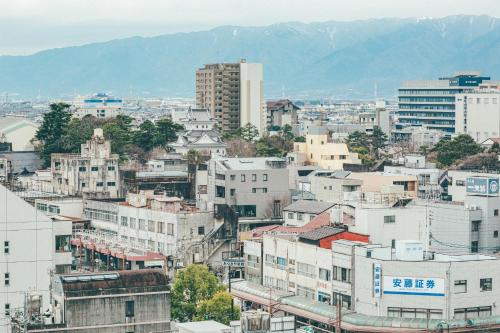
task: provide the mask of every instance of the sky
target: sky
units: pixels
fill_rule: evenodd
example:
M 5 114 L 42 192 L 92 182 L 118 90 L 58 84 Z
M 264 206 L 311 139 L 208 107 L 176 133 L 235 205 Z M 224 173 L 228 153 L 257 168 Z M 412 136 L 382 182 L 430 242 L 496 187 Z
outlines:
M 153 36 L 169 33 L 205 30 L 222 25 L 259 26 L 291 21 L 312 22 L 333 20 L 344 21 L 388 17 L 441 17 L 459 14 L 500 16 L 500 0 L 322 0 L 0 0 L 0 55 L 27 55 L 41 50 L 90 43 L 134 36 Z

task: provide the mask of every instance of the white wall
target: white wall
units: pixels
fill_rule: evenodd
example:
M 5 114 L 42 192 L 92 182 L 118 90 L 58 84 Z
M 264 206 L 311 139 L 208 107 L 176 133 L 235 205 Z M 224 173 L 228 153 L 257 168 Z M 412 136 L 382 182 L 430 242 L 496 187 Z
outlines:
M 240 64 L 240 113 L 241 111 L 240 122 L 242 127 L 248 123 L 250 123 L 257 127 L 260 135 L 262 135 L 265 131 L 266 117 L 264 100 L 263 81 L 263 65 L 259 63 L 248 63 L 244 62 Z
M 489 138 L 493 138 L 500 137 L 500 92 L 485 92 L 481 93 L 477 92 L 476 93 L 460 94 L 456 94 L 455 126 L 457 134 L 467 133 L 479 143 Z M 466 109 L 466 118 L 465 116 Z

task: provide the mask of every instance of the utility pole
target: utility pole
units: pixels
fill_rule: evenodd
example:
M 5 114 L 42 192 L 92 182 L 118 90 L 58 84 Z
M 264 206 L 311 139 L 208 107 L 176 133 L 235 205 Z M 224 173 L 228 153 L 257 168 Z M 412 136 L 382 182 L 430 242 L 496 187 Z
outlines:
M 339 297 L 337 298 L 336 311 L 336 318 L 335 333 L 341 333 L 341 297 Z

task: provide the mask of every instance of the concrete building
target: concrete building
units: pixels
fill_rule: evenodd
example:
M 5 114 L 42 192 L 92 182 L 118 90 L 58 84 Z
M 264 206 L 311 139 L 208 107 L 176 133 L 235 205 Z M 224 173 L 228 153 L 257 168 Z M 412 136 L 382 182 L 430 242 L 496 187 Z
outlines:
M 342 203 L 346 198 L 344 194 L 351 192 L 361 193 L 361 186 L 364 182 L 359 179 L 352 179 L 347 177 L 351 172 L 337 171 L 316 171 L 309 176 L 310 182 L 310 190 L 315 196 L 316 200 L 333 203 Z
M 284 225 L 289 226 L 295 226 L 299 227 L 304 225 L 313 219 L 320 214 L 330 209 L 334 204 L 329 202 L 323 202 L 304 200 L 299 200 L 287 206 L 283 210 L 284 221 L 285 219 Z
M 81 332 L 85 333 L 98 332 L 110 333 L 129 332 L 147 333 L 152 332 L 163 332 L 171 330 L 170 315 L 170 292 L 166 275 L 160 270 L 140 270 L 134 271 L 91 273 L 54 276 L 52 280 L 51 305 L 50 316 L 39 316 L 35 313 L 18 314 L 13 320 L 12 333 L 47 332 Z M 28 301 L 28 310 L 32 304 Z M 39 313 L 47 308 L 40 308 Z
M 456 96 L 456 126 L 455 134 L 469 134 L 476 142 L 480 143 L 489 138 L 493 138 L 500 137 L 500 89 L 481 89 L 476 91 L 458 94 Z
M 398 124 L 400 127 L 409 126 L 421 126 L 425 125 L 430 129 L 436 129 L 449 134 L 455 133 L 455 107 L 456 95 L 479 86 L 484 81 L 490 80 L 490 78 L 481 76 L 479 72 L 457 72 L 451 77 L 443 77 L 438 80 L 422 81 L 406 81 L 398 91 L 398 100 L 399 104 L 398 119 Z
M 91 115 L 97 118 L 108 118 L 115 117 L 120 114 L 123 106 L 123 100 L 119 98 L 109 95 L 105 93 L 97 93 L 92 95 L 84 97 L 80 97 L 76 99 L 72 103 L 75 109 L 75 115 L 80 118 L 82 118 L 87 115 Z
M 393 124 L 393 117 L 391 113 L 391 110 L 387 108 L 387 103 L 384 101 L 376 101 L 375 108 L 376 119 L 376 123 L 375 125 L 379 127 L 383 132 L 389 136 L 391 132 Z
M 446 132 L 437 129 L 433 129 L 429 128 L 429 124 L 416 127 L 406 127 L 396 126 L 396 128 L 392 130 L 391 135 L 391 140 L 394 142 L 400 142 L 402 141 L 410 143 L 414 149 L 418 149 L 423 146 L 431 147 L 438 143 L 445 135 L 446 137 Z
M 300 109 L 291 101 L 287 99 L 281 99 L 283 100 L 271 101 L 266 101 L 267 108 L 268 118 L 269 116 L 268 126 L 275 127 L 282 127 L 286 125 L 292 126 L 292 129 L 298 125 L 298 117 L 297 113 Z
M 268 223 L 272 220 L 282 220 L 282 210 L 289 202 L 289 171 L 284 159 L 272 157 L 258 157 L 256 158 L 214 158 L 209 161 L 208 168 L 208 182 L 207 189 L 209 206 L 226 205 L 232 207 L 239 215 L 240 228 L 251 228 L 251 224 Z
M 439 198 L 441 192 L 441 188 L 439 184 L 439 179 L 442 173 L 442 171 L 436 168 L 426 168 L 425 165 L 422 167 L 392 166 L 384 166 L 384 174 L 395 175 L 400 175 L 417 176 L 417 196 L 420 198 Z M 411 165 L 410 163 L 405 165 Z
M 81 145 L 81 154 L 52 154 L 51 159 L 52 184 L 55 193 L 73 196 L 81 196 L 106 197 L 115 198 L 120 195 L 119 160 L 119 155 L 111 153 L 111 146 L 110 141 L 105 140 L 102 129 L 95 129 L 92 139 Z
M 492 173 L 471 171 L 465 170 L 448 170 L 445 175 L 441 180 L 442 186 L 444 186 L 443 182 L 447 183 L 445 189 L 449 200 L 459 202 L 464 202 L 467 195 L 467 178 L 474 177 L 497 177 L 497 175 Z
M 50 301 L 49 294 L 50 276 L 55 273 L 68 273 L 71 263 L 71 253 L 70 240 L 72 232 L 72 226 L 70 221 L 53 221 L 44 214 L 39 212 L 32 206 L 1 185 L 0 186 L 0 212 L 0 243 L 2 247 L 0 254 L 0 333 L 8 332 L 9 315 L 23 307 L 25 296 L 30 292 L 40 300 L 40 306 L 46 309 Z
M 335 143 L 325 134 L 308 134 L 306 137 L 306 142 L 295 142 L 293 152 L 288 155 L 289 161 L 295 164 L 310 165 L 317 166 L 322 169 L 333 170 L 343 170 L 343 164 L 361 164 L 361 161 L 358 157 L 358 153 L 350 153 L 346 144 L 344 143 Z
M 35 123 L 31 121 L 24 117 L 18 116 L 9 116 L 5 117 L 0 117 L 0 137 L 2 140 L 2 142 L 6 142 L 11 144 L 11 151 L 34 151 L 34 147 L 31 141 L 34 138 L 39 126 Z
M 196 252 L 193 246 L 202 241 L 205 236 L 216 227 L 213 212 L 200 210 L 192 206 L 188 205 L 178 198 L 155 194 L 151 191 L 143 191 L 139 193 L 128 193 L 126 201 L 108 200 L 85 200 L 84 205 L 84 216 L 92 221 L 92 227 L 98 230 L 115 235 L 125 243 L 129 243 L 131 247 L 137 246 L 166 256 L 173 256 L 177 261 L 186 264 L 204 260 L 202 251 Z
M 209 64 L 197 70 L 196 75 L 196 107 L 209 109 L 213 118 L 217 121 L 218 127 L 223 131 L 233 131 L 249 123 L 255 126 L 261 135 L 266 131 L 266 126 L 267 118 L 265 110 L 263 84 L 263 73 L 262 64 L 254 63 L 247 63 L 244 59 L 237 63 L 229 63 Z

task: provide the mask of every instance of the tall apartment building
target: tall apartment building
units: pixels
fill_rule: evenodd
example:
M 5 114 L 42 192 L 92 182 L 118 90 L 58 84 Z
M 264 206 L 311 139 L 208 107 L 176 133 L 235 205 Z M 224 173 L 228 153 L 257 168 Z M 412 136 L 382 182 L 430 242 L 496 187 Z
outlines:
M 73 196 L 79 196 L 86 195 L 96 197 L 109 197 L 114 198 L 118 197 L 120 192 L 119 168 L 119 155 L 111 153 L 111 146 L 110 141 L 105 140 L 102 129 L 95 129 L 92 139 L 81 145 L 81 154 L 52 154 L 51 159 L 52 184 L 55 193 Z
M 228 131 L 235 130 L 249 123 L 257 127 L 258 131 L 262 134 L 266 129 L 265 125 L 267 120 L 265 110 L 263 86 L 263 68 L 261 63 L 247 63 L 244 59 L 237 63 L 228 63 L 208 64 L 196 71 L 196 103 L 198 108 L 205 108 L 210 110 L 212 116 L 217 122 L 220 128 L 224 131 Z
M 41 306 L 45 310 L 50 302 L 49 292 L 50 278 L 53 273 L 69 273 L 71 265 L 71 252 L 70 241 L 72 230 L 72 221 L 54 221 L 4 187 L 0 184 L 0 243 L 2 247 L 0 254 L 0 333 L 9 332 L 8 326 L 10 315 L 23 308 L 25 299 L 28 295 L 32 295 L 40 301 Z
M 456 95 L 456 128 L 455 132 L 459 134 L 468 134 L 479 143 L 483 142 L 489 138 L 495 138 L 500 137 L 500 90 L 496 89 L 483 89 L 475 91 Z
M 455 102 L 456 94 L 462 93 L 475 88 L 485 81 L 490 80 L 490 77 L 481 76 L 479 72 L 457 72 L 451 77 L 444 77 L 437 80 L 411 81 L 406 81 L 398 91 L 398 101 L 399 105 L 398 118 L 398 122 L 395 130 L 402 129 L 407 126 L 421 126 L 425 125 L 429 129 L 437 129 L 450 134 L 455 133 Z

